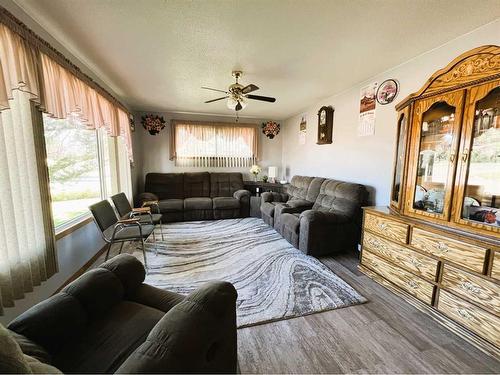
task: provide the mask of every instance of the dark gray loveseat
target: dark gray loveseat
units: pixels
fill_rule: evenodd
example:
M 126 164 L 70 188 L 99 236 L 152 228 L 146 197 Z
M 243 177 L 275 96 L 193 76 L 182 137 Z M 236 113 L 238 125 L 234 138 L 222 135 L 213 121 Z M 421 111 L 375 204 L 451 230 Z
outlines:
M 137 203 L 141 204 L 145 201 L 158 200 L 163 222 L 198 220 L 227 219 L 229 218 L 248 217 L 250 208 L 250 192 L 244 189 L 242 173 L 220 173 L 199 172 L 195 173 L 150 173 L 146 175 L 145 184 L 145 193 L 140 194 Z
M 145 271 L 141 263 L 130 255 L 122 254 L 105 263 L 98 268 L 87 272 L 66 287 L 59 293 L 36 305 L 11 322 L 8 327 L 23 352 L 64 372 L 77 373 L 183 373 L 187 372 L 208 373 L 233 373 L 237 370 L 236 291 L 229 282 L 212 282 L 185 296 L 155 288 L 144 283 Z
M 280 233 L 294 246 L 306 254 L 315 256 L 344 251 L 354 249 L 360 238 L 362 212 L 361 207 L 366 204 L 368 194 L 365 186 L 358 184 L 329 179 L 323 179 L 319 192 L 311 209 L 303 210 L 299 212 L 290 210 L 287 212 L 286 203 L 280 216 Z

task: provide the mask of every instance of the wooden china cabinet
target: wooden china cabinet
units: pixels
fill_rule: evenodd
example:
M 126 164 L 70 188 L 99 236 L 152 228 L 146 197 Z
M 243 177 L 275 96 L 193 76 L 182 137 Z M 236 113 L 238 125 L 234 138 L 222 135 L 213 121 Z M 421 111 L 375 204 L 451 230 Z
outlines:
M 483 46 L 463 54 L 430 77 L 419 91 L 409 96 L 397 105 L 397 137 L 390 207 L 369 207 L 364 210 L 361 262 L 360 269 L 374 279 L 399 293 L 412 303 L 482 349 L 496 355 L 500 355 L 500 46 Z

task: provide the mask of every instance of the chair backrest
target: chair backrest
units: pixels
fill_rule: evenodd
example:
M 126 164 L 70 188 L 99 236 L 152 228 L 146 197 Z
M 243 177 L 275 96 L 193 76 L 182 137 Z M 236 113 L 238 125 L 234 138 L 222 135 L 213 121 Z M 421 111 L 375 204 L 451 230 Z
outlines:
M 89 208 L 101 232 L 103 232 L 110 227 L 116 224 L 118 220 L 116 214 L 108 200 L 104 200 L 89 206 Z
M 243 178 L 241 173 L 237 172 L 231 172 L 229 173 L 226 172 L 222 173 L 210 173 L 210 197 L 232 197 L 235 191 L 244 189 Z
M 318 177 L 300 176 L 296 175 L 292 177 L 291 183 L 285 186 L 286 191 L 290 197 L 289 199 L 301 199 L 306 200 L 313 203 L 318 195 L 320 190 L 321 185 L 325 178 Z
M 125 193 L 122 192 L 115 195 L 111 196 L 111 199 L 120 217 L 123 217 L 127 215 L 132 211 L 132 207 Z

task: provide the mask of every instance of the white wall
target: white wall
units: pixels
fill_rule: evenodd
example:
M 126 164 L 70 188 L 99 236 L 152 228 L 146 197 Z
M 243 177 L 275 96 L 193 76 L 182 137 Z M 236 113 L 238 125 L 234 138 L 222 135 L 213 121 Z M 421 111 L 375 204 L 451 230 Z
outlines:
M 141 116 L 152 112 L 139 112 L 134 114 L 136 130 L 133 134 L 134 148 L 135 167 L 133 168 L 134 174 L 133 178 L 135 187 L 134 194 L 142 192 L 144 184 L 144 178 L 147 173 L 154 172 L 169 172 L 173 173 L 184 172 L 213 171 L 238 172 L 242 172 L 244 179 L 250 179 L 249 168 L 228 168 L 180 167 L 175 166 L 174 162 L 169 159 L 170 120 L 175 119 L 181 120 L 202 121 L 229 122 L 235 122 L 235 117 L 231 116 L 226 117 L 194 114 L 164 113 L 153 113 L 164 117 L 167 123 L 165 128 L 158 134 L 153 136 L 148 133 L 141 125 Z M 261 153 L 261 159 L 257 164 L 264 168 L 261 176 L 267 173 L 267 167 L 272 166 L 281 167 L 282 149 L 282 129 L 279 134 L 272 139 L 268 138 L 259 130 L 259 146 Z M 240 118 L 238 122 L 260 124 L 269 119 Z M 273 119 L 280 123 L 283 129 L 283 122 Z M 280 170 L 278 175 L 282 174 Z
M 297 174 L 326 177 L 365 184 L 371 189 L 370 200 L 378 205 L 387 205 L 389 200 L 396 132 L 396 117 L 395 104 L 411 93 L 417 91 L 435 71 L 445 66 L 460 54 L 473 48 L 488 44 L 500 44 L 500 20 L 498 20 L 415 58 L 405 63 L 371 78 L 343 92 L 325 99 L 309 107 L 286 120 L 283 129 L 283 164 L 286 168 L 288 179 Z M 400 93 L 393 103 L 383 106 L 377 104 L 375 136 L 357 137 L 357 131 L 359 108 L 359 89 L 372 81 L 381 82 L 389 78 L 396 78 L 400 83 Z M 334 130 L 333 145 L 316 145 L 317 133 L 317 111 L 324 105 L 331 105 L 335 109 L 333 125 Z M 307 112 L 307 140 L 305 145 L 299 145 L 298 133 L 301 116 Z M 365 63 L 369 63 L 368 55 Z

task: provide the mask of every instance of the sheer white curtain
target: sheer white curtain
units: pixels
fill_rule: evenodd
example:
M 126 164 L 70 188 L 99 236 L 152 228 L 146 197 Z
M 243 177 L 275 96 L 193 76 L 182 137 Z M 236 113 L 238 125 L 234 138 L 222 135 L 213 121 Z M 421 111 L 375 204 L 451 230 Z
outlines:
M 54 246 L 46 242 L 46 230 L 40 188 L 40 183 L 45 183 L 43 178 L 39 178 L 30 100 L 30 94 L 13 89 L 12 94 L 13 99 L 9 100 L 9 109 L 1 111 L 0 116 L 0 237 L 1 242 L 0 249 L 0 315 L 4 307 L 13 306 L 15 300 L 23 297 L 25 293 L 33 290 L 33 286 L 40 285 L 52 272 L 47 272 L 47 263 L 54 261 L 46 258 L 55 252 L 51 248 L 49 252 L 46 246 Z
M 251 125 L 208 123 L 200 123 L 173 121 L 171 128 L 172 135 L 171 148 L 171 159 L 175 160 L 176 166 L 209 167 L 227 167 L 231 168 L 248 167 L 255 163 L 258 158 L 257 154 L 258 148 L 258 137 L 256 125 Z

